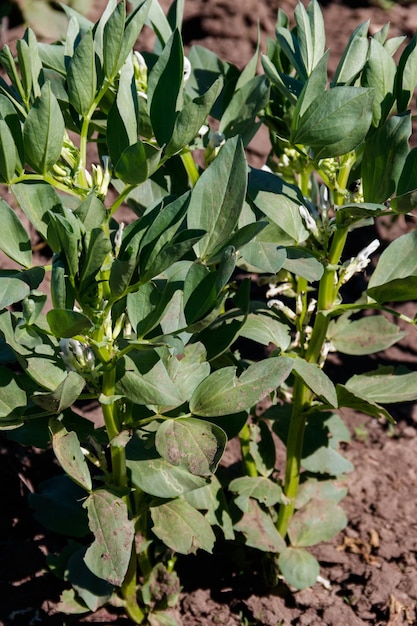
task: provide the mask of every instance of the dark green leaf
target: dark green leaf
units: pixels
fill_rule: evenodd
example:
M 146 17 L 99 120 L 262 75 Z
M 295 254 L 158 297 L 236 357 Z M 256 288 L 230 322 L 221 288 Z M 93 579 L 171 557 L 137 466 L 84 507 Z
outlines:
M 165 150 L 166 155 L 172 155 L 178 152 L 195 138 L 210 112 L 213 105 L 219 95 L 222 88 L 222 83 L 221 79 L 217 79 L 203 95 L 186 104 L 179 112 L 176 118 L 172 136 Z
M 47 320 L 52 333 L 57 337 L 64 338 L 71 338 L 88 330 L 92 326 L 92 322 L 83 314 L 77 311 L 62 309 L 53 309 L 47 313 Z
M 394 103 L 394 85 L 396 69 L 395 63 L 388 51 L 377 41 L 371 37 L 368 58 L 363 71 L 362 80 L 363 87 L 373 88 L 375 96 L 373 103 L 373 125 L 377 126 L 386 119 Z
M 97 87 L 96 64 L 94 45 L 92 31 L 89 31 L 83 38 L 76 48 L 68 66 L 67 73 L 68 94 L 71 104 L 79 114 L 83 116 L 87 115 L 94 101 Z
M 67 475 L 60 475 L 45 481 L 39 485 L 39 493 L 33 493 L 29 494 L 29 505 L 34 510 L 36 519 L 45 527 L 53 532 L 61 534 L 67 537 L 85 537 L 88 533 L 88 522 L 87 515 L 82 505 L 85 494 L 85 490 L 76 485 Z
M 24 267 L 29 268 L 31 264 L 32 260 L 31 242 L 26 230 L 17 216 L 15 211 L 2 199 L 0 199 L 0 217 L 2 228 L 0 235 L 0 249 L 10 258 Z
M 364 198 L 366 202 L 382 203 L 395 193 L 409 150 L 408 141 L 411 134 L 411 122 L 410 111 L 403 114 L 391 117 L 366 141 L 362 161 L 362 178 Z
M 62 206 L 61 201 L 57 193 L 53 187 L 47 183 L 43 182 L 31 182 L 24 182 L 12 185 L 12 190 L 17 201 L 24 212 L 36 230 L 46 239 L 47 235 L 47 226 L 50 220 L 49 210 L 50 212 L 61 210 Z
M 183 81 L 183 59 L 184 55 L 179 31 L 175 30 L 167 42 L 165 47 L 150 73 L 148 83 L 148 99 L 149 113 L 156 139 L 161 147 L 169 143 L 173 134 L 178 109 L 181 109 L 181 101 L 180 92 Z
M 355 80 L 364 67 L 367 59 L 369 43 L 368 40 L 368 32 L 370 21 L 368 20 L 357 27 L 353 32 L 351 36 L 340 61 L 337 67 L 332 81 L 331 86 L 353 84 Z
M 222 243 L 230 237 L 237 223 L 244 201 L 246 190 L 246 161 L 242 145 L 238 137 L 226 142 L 213 162 L 201 176 L 193 190 L 187 216 L 188 222 L 188 227 L 206 231 L 206 235 L 196 244 L 195 249 L 197 255 L 203 258 L 215 252 Z
M 56 98 L 52 92 L 49 81 L 43 85 L 40 96 L 30 110 L 24 124 L 23 135 L 25 152 L 27 161 L 34 170 L 42 175 L 46 175 L 59 158 L 61 152 L 65 129 L 64 120 L 58 103 Z
M 373 90 L 359 87 L 348 87 L 340 86 L 326 91 L 313 101 L 303 115 L 299 119 L 297 126 L 292 133 L 291 142 L 295 144 L 304 144 L 313 149 L 316 158 L 328 158 L 342 155 L 354 149 L 364 140 L 372 121 L 372 112 Z

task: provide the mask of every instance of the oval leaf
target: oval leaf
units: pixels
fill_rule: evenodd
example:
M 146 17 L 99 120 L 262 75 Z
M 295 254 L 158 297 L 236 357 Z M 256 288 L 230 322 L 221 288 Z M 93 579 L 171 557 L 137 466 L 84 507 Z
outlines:
M 251 407 L 280 385 L 289 375 L 293 366 L 293 359 L 280 357 L 263 360 L 251 366 L 237 379 L 235 367 L 226 367 L 214 372 L 199 385 L 191 398 L 190 409 L 192 413 L 206 417 L 219 417 L 226 414 L 238 413 Z
M 184 419 L 168 420 L 164 421 L 158 429 L 155 440 L 156 449 L 163 458 L 175 466 L 180 466 L 186 469 L 192 474 L 199 476 L 208 476 L 215 471 L 225 448 L 226 442 L 226 435 L 219 427 L 211 423 L 193 418 L 182 418 Z
M 105 489 L 100 489 L 90 495 L 83 506 L 88 510 L 89 526 L 95 538 L 94 542 L 87 550 L 85 557 L 85 562 L 88 568 L 97 576 L 116 586 L 121 586 L 129 564 L 131 553 L 131 548 L 134 537 L 134 523 L 128 519 L 128 512 L 127 507 L 123 500 Z
M 176 499 L 169 502 L 156 506 L 150 508 L 152 519 L 154 523 L 152 530 L 158 538 L 166 544 L 171 549 L 182 554 L 196 553 L 199 548 L 211 553 L 215 542 L 215 536 L 209 523 L 203 515 L 184 500 Z

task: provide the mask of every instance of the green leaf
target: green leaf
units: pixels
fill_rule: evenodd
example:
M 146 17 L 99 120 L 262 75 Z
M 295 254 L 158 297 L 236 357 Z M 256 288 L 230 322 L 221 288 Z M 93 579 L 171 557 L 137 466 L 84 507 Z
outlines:
M 390 367 L 387 374 L 385 369 L 380 369 L 364 374 L 354 376 L 347 381 L 346 386 L 351 393 L 357 394 L 370 402 L 379 402 L 385 404 L 389 404 L 401 402 L 414 401 L 417 397 L 417 372 L 411 372 L 404 370 L 395 373 Z
M 88 245 L 80 270 L 80 278 L 79 289 L 81 294 L 87 292 L 89 287 L 91 288 L 91 284 L 100 270 L 108 255 L 111 250 L 111 243 L 101 228 L 92 228 L 89 238 Z
M 46 182 L 24 182 L 12 185 L 12 190 L 15 197 L 21 208 L 36 230 L 41 234 L 44 239 L 47 239 L 47 227 L 50 220 L 50 212 L 61 210 L 62 206 L 61 200 L 53 187 Z
M 369 281 L 367 293 L 370 297 L 378 302 L 403 301 L 413 300 L 417 299 L 417 258 L 416 254 L 417 238 L 417 231 L 413 231 L 399 237 L 390 243 L 380 256 L 377 266 Z
M 396 70 L 396 66 L 394 61 L 388 51 L 377 41 L 371 37 L 368 58 L 363 71 L 361 84 L 365 87 L 373 88 L 375 96 L 373 103 L 373 125 L 377 126 L 386 119 L 391 110 L 394 103 L 394 85 Z
M 269 98 L 269 83 L 264 76 L 255 76 L 235 91 L 220 121 L 219 130 L 228 138 L 232 137 L 238 134 L 241 136 L 244 146 L 248 144 L 259 128 L 255 121 L 258 113 L 267 105 Z
M 35 517 L 44 527 L 53 532 L 69 537 L 85 537 L 88 533 L 88 522 L 87 515 L 82 505 L 83 500 L 85 497 L 85 491 L 78 486 L 67 475 L 59 475 L 42 482 L 39 486 L 39 493 L 29 493 L 29 505 L 34 511 Z
M 204 516 L 185 501 L 176 498 L 175 500 L 150 507 L 151 516 L 154 524 L 152 530 L 157 537 L 167 545 L 170 549 L 183 554 L 195 554 L 199 548 L 211 553 L 216 539 L 209 523 Z
M 32 262 L 31 242 L 26 230 L 17 216 L 15 211 L 2 199 L 0 199 L 0 217 L 2 228 L 0 235 L 0 249 L 10 258 L 24 267 L 29 268 Z
M 393 419 L 387 410 L 376 403 L 370 400 L 365 397 L 361 397 L 356 391 L 354 392 L 350 391 L 347 387 L 338 384 L 336 387 L 338 397 L 339 407 L 351 408 L 358 412 L 368 415 L 378 419 L 383 418 L 387 419 L 390 423 L 395 423 Z
M 301 55 L 299 43 L 297 37 L 287 28 L 277 25 L 275 31 L 277 41 L 282 51 L 296 71 L 297 76 L 304 81 L 308 78 L 307 70 L 305 66 Z
M 269 314 L 267 310 L 264 311 L 260 310 L 248 315 L 239 334 L 246 338 L 266 346 L 273 343 L 283 351 L 287 349 L 291 341 L 290 332 L 290 326 L 281 322 Z
M 318 3 L 314 0 L 308 4 L 307 10 L 301 3 L 297 4 L 294 11 L 294 15 L 297 27 L 297 38 L 299 45 L 301 58 L 308 75 L 310 75 L 324 53 L 325 37 L 323 16 Z
M 59 414 L 65 409 L 71 406 L 79 397 L 85 386 L 85 379 L 76 372 L 69 372 L 66 378 L 59 384 L 55 390 L 49 393 L 36 393 L 31 397 L 35 403 L 49 412 Z
M 112 585 L 94 575 L 87 567 L 84 559 L 86 548 L 82 547 L 70 556 L 66 564 L 65 577 L 70 582 L 77 594 L 83 601 L 90 611 L 95 611 L 108 602 L 113 594 L 114 588 Z
M 281 357 L 275 357 L 258 362 L 248 367 L 241 376 L 236 378 L 236 367 L 226 367 L 214 372 L 209 376 L 197 387 L 190 401 L 190 411 L 197 415 L 209 417 L 219 417 L 225 414 L 238 413 L 251 407 L 279 386 L 289 375 L 293 366 L 293 360 Z
M 68 94 L 71 104 L 81 116 L 87 115 L 95 99 L 97 84 L 94 43 L 93 38 L 92 31 L 89 31 L 82 39 L 76 48 L 68 66 L 67 75 Z
M 352 87 L 338 86 L 325 92 L 313 101 L 305 112 L 299 119 L 297 126 L 292 133 L 291 141 L 293 145 L 298 144 L 305 144 L 314 150 L 315 158 L 326 158 L 338 156 L 345 154 L 356 148 L 364 140 L 372 121 L 372 102 L 374 97 L 373 90 L 359 87 Z
M 90 232 L 93 228 L 101 226 L 104 222 L 107 216 L 106 212 L 106 208 L 101 200 L 97 197 L 92 190 L 88 195 L 79 205 L 74 211 L 74 213 L 77 217 L 84 225 L 86 232 Z
M 116 164 L 115 171 L 118 177 L 125 183 L 131 185 L 138 185 L 146 181 L 152 174 L 157 167 L 161 157 L 162 151 L 154 146 L 145 142 L 139 141 L 125 148 L 121 154 Z
M 391 205 L 397 212 L 399 208 L 396 203 L 400 204 L 401 197 L 401 195 L 411 192 L 416 193 L 417 166 L 417 148 L 413 148 L 407 155 L 405 162 L 398 181 L 397 189 L 397 193 L 400 197 L 392 199 Z M 409 210 L 414 207 L 413 205 Z
M 131 556 L 131 548 L 134 537 L 134 526 L 133 521 L 129 520 L 127 507 L 123 500 L 106 489 L 100 489 L 90 494 L 83 506 L 88 510 L 89 527 L 95 538 L 93 544 L 88 548 L 84 559 L 87 566 L 95 575 L 113 585 L 121 586 L 125 577 Z
M 286 259 L 286 249 L 273 243 L 254 240 L 245 245 L 240 251 L 244 262 L 248 263 L 253 271 L 257 271 L 275 274 L 283 267 Z
M 261 476 L 267 477 L 271 475 L 275 468 L 276 460 L 276 456 L 275 443 L 269 427 L 265 421 L 261 421 L 257 424 L 249 424 L 250 435 L 249 446 L 249 453 L 255 463 L 257 471 Z
M 102 43 L 96 45 L 99 54 L 102 52 L 105 76 L 111 81 L 115 78 L 125 61 L 139 35 L 144 24 L 151 4 L 151 0 L 147 0 L 138 4 L 126 20 L 126 3 L 122 2 L 115 5 L 115 3 L 109 4 L 108 9 L 113 9 L 109 16 L 103 15 L 105 19 L 102 23 Z M 99 39 L 98 30 L 97 28 L 96 35 Z
M 342 481 L 338 482 L 337 480 L 323 480 L 314 478 L 310 476 L 307 480 L 300 484 L 295 503 L 296 508 L 299 509 L 314 499 L 325 501 L 330 501 L 335 504 L 339 503 L 347 494 L 348 490 Z
M 23 301 L 30 291 L 28 284 L 15 275 L 10 277 L 2 276 L 0 274 L 0 309 L 2 309 L 18 302 Z
M 416 62 L 417 58 L 417 38 L 415 34 L 414 36 L 403 51 L 398 64 L 395 89 L 397 102 L 397 107 L 398 113 L 405 112 L 413 96 L 417 82 L 417 66 Z
M 83 314 L 77 311 L 65 309 L 52 309 L 47 314 L 47 320 L 52 333 L 57 337 L 62 338 L 71 338 L 88 330 L 92 326 L 92 322 Z
M 145 351 L 133 351 L 119 360 L 117 365 L 118 377 L 116 385 L 116 393 L 124 396 L 135 403 L 143 405 L 156 405 L 162 407 L 172 407 L 180 406 L 183 402 L 181 394 L 171 379 L 165 366 L 156 351 L 151 350 Z
M 343 316 L 336 322 L 331 322 L 329 327 L 328 338 L 336 350 L 345 354 L 360 355 L 372 354 L 386 349 L 397 342 L 405 336 L 406 332 L 400 332 L 397 326 L 391 323 L 382 315 L 368 316 L 358 320 L 352 321 Z
M 283 267 L 288 271 L 298 276 L 305 278 L 310 282 L 314 282 L 319 281 L 323 274 L 324 270 L 323 264 L 319 261 L 309 252 L 302 248 L 290 247 L 286 247 L 286 258 Z
M 342 508 L 335 504 L 326 500 L 320 500 L 314 499 L 297 511 L 291 519 L 288 530 L 288 534 L 293 547 L 306 547 L 316 545 L 324 541 L 329 541 L 347 525 L 347 518 Z
M 357 27 L 353 32 L 351 36 L 340 61 L 335 71 L 331 86 L 353 84 L 355 80 L 362 70 L 367 60 L 369 44 L 368 39 L 368 32 L 370 19 Z
M 332 407 L 337 407 L 337 399 L 335 387 L 330 379 L 322 370 L 319 366 L 313 363 L 310 363 L 300 358 L 295 358 L 293 362 L 293 370 L 317 396 L 321 398 Z
M 217 477 L 214 475 L 210 478 L 210 482 L 203 487 L 189 491 L 184 494 L 184 499 L 195 509 L 205 511 L 205 517 L 209 523 L 213 526 L 217 525 L 222 529 L 225 539 L 232 540 L 235 538 L 232 521 L 228 508 L 228 505 L 223 488 Z
M 0 119 L 0 175 L 5 183 L 10 184 L 15 176 L 15 171 L 18 165 L 18 153 L 12 133 L 8 125 L 4 119 Z
M 188 227 L 206 231 L 206 235 L 194 246 L 196 253 L 200 258 L 208 257 L 231 235 L 238 221 L 245 197 L 246 189 L 246 161 L 242 145 L 238 136 L 226 142 L 215 159 L 200 177 L 193 190 L 187 216 Z
M 261 60 L 262 66 L 266 76 L 267 76 L 273 86 L 279 91 L 280 95 L 289 101 L 292 105 L 296 105 L 297 101 L 297 96 L 302 92 L 303 83 L 293 78 L 281 74 L 275 67 L 271 60 L 266 55 L 262 55 Z
M 277 530 L 271 515 L 265 512 L 255 499 L 248 499 L 248 511 L 244 513 L 242 517 L 234 526 L 235 530 L 243 534 L 245 538 L 246 545 L 263 551 L 275 554 L 282 552 L 285 548 L 285 542 Z
M 49 423 L 50 429 L 52 433 L 52 443 L 53 449 L 58 461 L 65 472 L 75 483 L 90 493 L 93 485 L 89 469 L 84 455 L 81 449 L 80 442 L 77 435 L 74 431 L 68 432 L 62 423 L 56 419 L 51 419 Z
M 282 488 L 275 482 L 266 477 L 261 476 L 255 477 L 244 476 L 231 481 L 229 488 L 232 493 L 238 494 L 234 500 L 235 504 L 244 512 L 250 512 L 250 502 L 251 498 L 268 507 L 272 507 L 282 502 Z
M 168 144 L 173 135 L 177 112 L 181 108 L 181 89 L 183 81 L 183 60 L 184 56 L 180 34 L 176 29 L 167 42 L 163 51 L 149 74 L 148 85 L 148 99 L 149 113 L 154 133 L 160 147 Z
M 8 171 L 11 172 L 12 163 L 14 163 L 14 168 L 19 175 L 22 173 L 25 159 L 24 158 L 22 127 L 21 121 L 18 112 L 9 99 L 4 95 L 0 93 L 0 119 L 6 122 L 12 138 L 11 144 L 10 137 L 6 130 L 0 136 L 3 137 L 2 142 L 5 144 L 2 148 L 4 158 L 11 161 L 4 164 L 4 172 Z M 17 152 L 14 157 L 12 150 L 13 146 Z
M 317 65 L 312 72 L 309 78 L 306 82 L 297 102 L 292 119 L 292 127 L 296 129 L 299 117 L 303 115 L 310 105 L 316 98 L 321 96 L 325 91 L 327 83 L 327 66 L 329 53 L 328 50 L 319 61 Z
M 24 147 L 27 161 L 32 168 L 37 172 L 45 176 L 59 158 L 61 152 L 65 129 L 64 120 L 58 102 L 51 89 L 50 83 L 46 81 L 41 90 L 41 94 L 29 112 L 24 124 L 23 131 Z
M 199 130 L 204 123 L 221 91 L 223 84 L 219 77 L 210 87 L 205 93 L 192 101 L 185 104 L 176 117 L 172 135 L 164 152 L 168 155 L 174 155 L 190 143 L 197 135 Z
M 127 466 L 130 471 L 132 483 L 144 492 L 157 497 L 164 498 L 175 498 L 189 491 L 206 486 L 207 481 L 206 477 L 199 476 L 192 474 L 181 466 L 175 466 L 163 459 L 154 456 L 143 459 L 137 459 L 132 446 L 126 448 L 127 456 Z
M 305 204 L 302 195 L 298 188 L 283 181 L 280 177 L 270 173 L 255 169 L 250 169 L 248 194 L 254 205 L 283 231 L 289 236 L 286 242 L 277 242 L 283 245 L 290 245 L 296 243 L 301 243 L 307 239 L 309 234 L 305 227 L 299 211 L 300 204 Z M 266 236 L 268 229 L 264 229 L 256 239 L 260 241 L 267 241 Z M 278 245 L 275 238 L 271 243 Z
M 168 373 L 179 391 L 184 401 L 188 401 L 197 387 L 210 373 L 210 366 L 206 359 L 206 351 L 202 343 L 196 342 L 185 347 L 183 355 L 179 358 L 171 357 L 167 364 Z
M 395 193 L 409 150 L 408 141 L 411 134 L 411 117 L 409 111 L 403 114 L 391 117 L 366 141 L 362 161 L 362 178 L 364 198 L 366 202 L 382 203 Z
M 25 410 L 27 404 L 27 400 L 25 391 L 19 387 L 11 370 L 0 366 L 0 430 L 6 428 L 19 426 L 23 423 L 22 416 Z
M 209 476 L 215 471 L 224 451 L 227 439 L 224 432 L 217 426 L 209 422 L 193 418 L 181 418 L 163 421 L 156 432 L 155 445 L 158 453 L 167 461 L 173 465 L 182 467 L 194 475 L 201 476 Z
M 135 145 L 138 140 L 139 108 L 137 92 L 135 83 L 133 62 L 130 58 L 122 67 L 120 74 L 117 93 L 108 115 L 106 134 L 107 142 L 111 159 L 117 168 L 118 162 L 124 150 L 130 146 Z
M 287 547 L 279 556 L 278 565 L 281 572 L 286 582 L 298 590 L 301 590 L 311 586 L 315 583 L 320 572 L 320 567 L 318 562 L 315 557 L 305 550 L 300 548 Z

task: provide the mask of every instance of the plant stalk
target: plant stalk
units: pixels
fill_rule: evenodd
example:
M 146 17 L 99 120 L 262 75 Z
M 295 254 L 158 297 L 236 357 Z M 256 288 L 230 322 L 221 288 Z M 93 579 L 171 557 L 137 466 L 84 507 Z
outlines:
M 250 453 L 250 445 L 251 437 L 250 428 L 247 422 L 241 430 L 239 434 L 239 439 L 241 450 L 243 467 L 247 476 L 253 477 L 257 477 L 258 473 L 255 462 L 252 457 Z

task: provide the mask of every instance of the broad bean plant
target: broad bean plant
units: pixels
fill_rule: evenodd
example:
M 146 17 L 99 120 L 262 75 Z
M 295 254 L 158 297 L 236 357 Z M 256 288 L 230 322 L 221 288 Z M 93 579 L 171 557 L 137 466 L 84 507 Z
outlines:
M 181 585 L 175 569 L 177 555 L 213 550 L 216 539 L 242 544 L 265 553 L 270 584 L 283 580 L 297 590 L 315 584 L 320 565 L 307 548 L 335 536 L 348 522 L 340 505 L 351 465 L 338 450 L 350 433 L 335 409 L 346 407 L 391 421 L 386 404 L 417 399 L 417 373 L 383 367 L 335 384 L 325 369 L 329 351 L 360 356 L 384 351 L 405 335 L 391 319 L 401 318 L 412 327 L 416 322 L 397 312 L 394 303 L 417 299 L 416 231 L 393 240 L 381 253 L 375 238 L 352 258 L 346 246 L 380 217 L 410 214 L 417 205 L 417 151 L 409 147 L 412 117 L 409 108 L 417 81 L 417 39 L 388 38 L 388 25 L 370 37 L 368 22 L 356 28 L 330 82 L 323 18 L 317 1 L 295 7 L 295 28 L 281 9 L 274 34 L 262 56 L 260 46 L 242 71 L 199 45 L 184 53 L 181 34 L 184 2 L 175 1 L 166 17 L 157 0 L 110 2 L 96 25 L 67 6 L 68 28 L 63 42 L 40 44 L 29 28 L 12 53 L 6 45 L 0 53 L 0 177 L 3 188 L 0 249 L 9 260 L 0 273 L 0 428 L 21 444 L 52 447 L 63 473 L 42 483 L 29 500 L 36 517 L 47 528 L 67 538 L 63 552 L 48 556 L 49 565 L 67 584 L 59 606 L 63 613 L 93 612 L 106 603 L 122 607 L 134 624 L 175 625 L 170 609 L 177 603 Z M 244 151 L 262 124 L 270 130 L 271 152 L 263 169 L 249 168 Z M 229 439 L 240 441 L 242 461 L 240 475 L 215 474 Z M 157 34 L 153 53 L 138 52 L 140 33 L 146 23 Z M 367 268 L 362 294 L 353 302 L 345 283 Z M 93 401 L 103 416 L 98 426 L 80 408 Z M 243 353 L 241 338 L 256 342 L 258 358 L 253 361 Z M 277 464 L 275 435 L 286 445 L 286 467 Z M 398 64 L 392 57 L 401 46 Z

